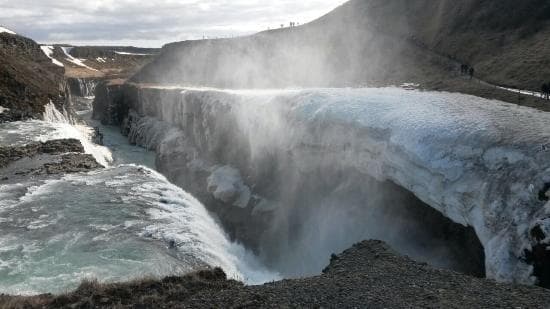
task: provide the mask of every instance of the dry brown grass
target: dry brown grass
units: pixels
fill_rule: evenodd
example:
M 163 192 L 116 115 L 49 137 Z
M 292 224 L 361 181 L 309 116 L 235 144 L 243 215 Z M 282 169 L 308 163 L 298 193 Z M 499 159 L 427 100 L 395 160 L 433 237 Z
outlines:
M 138 279 L 124 283 L 102 283 L 93 279 L 83 281 L 75 291 L 59 295 L 47 294 L 27 297 L 0 295 L 0 309 L 45 308 L 119 308 L 131 306 L 155 308 L 167 303 L 182 302 L 196 293 L 207 290 L 214 290 L 238 286 L 242 286 L 242 284 L 232 280 L 227 280 L 225 273 L 219 268 L 198 271 L 182 276 L 167 277 L 161 280 L 149 277 Z

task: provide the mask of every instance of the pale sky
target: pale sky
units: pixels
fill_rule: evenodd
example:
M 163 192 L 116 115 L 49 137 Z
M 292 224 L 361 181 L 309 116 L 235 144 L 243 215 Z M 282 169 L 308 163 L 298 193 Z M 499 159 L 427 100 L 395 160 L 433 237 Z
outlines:
M 130 45 L 148 47 L 159 47 L 168 42 L 202 38 L 203 36 L 216 37 L 229 37 L 253 33 L 271 28 L 275 28 L 293 21 L 303 23 L 311 21 L 325 14 L 347 1 L 345 0 L 305 0 L 301 1 L 289 0 L 165 0 L 149 1 L 125 0 L 0 0 L 0 24 L 18 33 L 29 37 L 41 43 L 68 43 L 78 45 Z

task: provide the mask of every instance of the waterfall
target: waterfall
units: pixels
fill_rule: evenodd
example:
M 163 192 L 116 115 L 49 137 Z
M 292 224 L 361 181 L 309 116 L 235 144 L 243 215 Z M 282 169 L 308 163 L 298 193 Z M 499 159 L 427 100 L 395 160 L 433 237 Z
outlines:
M 67 81 L 69 85 L 69 89 L 72 95 L 80 97 L 92 98 L 95 94 L 95 89 L 99 81 L 94 79 L 80 78 L 69 78 Z
M 536 226 L 550 226 L 543 200 L 539 200 L 539 193 L 550 180 L 549 153 L 531 145 L 545 145 L 550 134 L 550 118 L 528 108 L 461 94 L 414 91 L 394 88 L 231 91 L 206 89 L 181 89 L 139 88 L 131 105 L 130 135 L 133 141 L 156 147 L 158 169 L 176 183 L 190 191 L 215 210 L 220 203 L 232 208 L 209 192 L 207 178 L 221 166 L 230 166 L 240 171 L 243 181 L 253 192 L 247 207 L 250 213 L 246 223 L 262 236 L 255 243 L 266 250 L 266 255 L 287 252 L 287 262 L 308 261 L 303 267 L 307 273 L 315 272 L 327 261 L 314 259 L 335 252 L 362 237 L 379 237 L 413 257 L 433 248 L 426 258 L 437 264 L 441 257 L 452 260 L 455 253 L 438 252 L 445 247 L 437 239 L 418 245 L 406 235 L 430 234 L 430 223 L 424 223 L 424 227 L 407 222 L 405 206 L 410 202 L 387 199 L 395 190 L 378 184 L 388 182 L 397 185 L 399 190 L 411 193 L 423 203 L 459 225 L 472 227 L 484 248 L 488 277 L 506 281 L 533 283 L 532 267 L 522 254 L 538 243 L 528 231 Z M 235 236 L 241 233 L 235 220 L 228 217 Z M 257 226 L 267 212 L 272 221 L 264 226 Z M 284 240 L 275 243 L 270 236 L 275 235 Z M 387 204 L 387 211 L 377 200 Z

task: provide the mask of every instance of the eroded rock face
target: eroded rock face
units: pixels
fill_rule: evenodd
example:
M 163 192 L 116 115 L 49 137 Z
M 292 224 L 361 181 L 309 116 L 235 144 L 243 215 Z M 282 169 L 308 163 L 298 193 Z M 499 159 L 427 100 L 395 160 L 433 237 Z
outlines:
M 107 81 L 99 82 L 94 89 L 95 98 L 93 104 L 93 119 L 99 120 L 104 124 L 109 125 L 120 124 L 124 116 L 128 112 L 122 90 L 122 86 L 118 84 L 111 84 Z

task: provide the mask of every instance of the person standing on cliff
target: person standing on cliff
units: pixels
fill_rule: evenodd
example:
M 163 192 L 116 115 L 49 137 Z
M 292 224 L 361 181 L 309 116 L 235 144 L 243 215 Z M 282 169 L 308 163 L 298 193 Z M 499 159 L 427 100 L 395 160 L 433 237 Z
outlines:
M 546 84 L 543 84 L 541 88 L 542 94 L 543 99 L 547 99 L 547 101 L 550 97 L 550 83 Z

